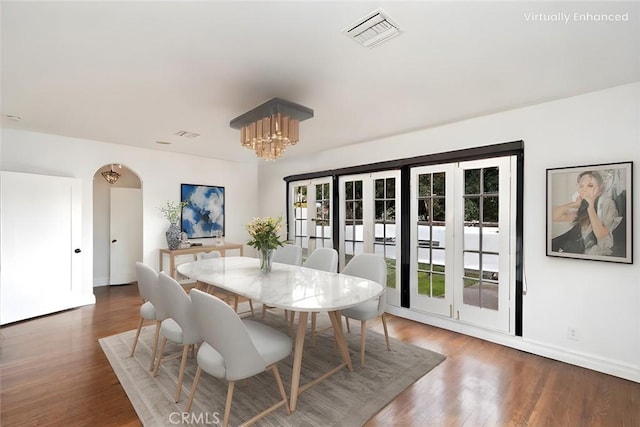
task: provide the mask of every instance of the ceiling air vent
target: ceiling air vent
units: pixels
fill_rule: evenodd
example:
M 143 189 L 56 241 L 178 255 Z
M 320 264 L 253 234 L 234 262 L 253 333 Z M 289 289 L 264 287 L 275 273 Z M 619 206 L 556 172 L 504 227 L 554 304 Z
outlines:
M 191 138 L 195 138 L 200 136 L 200 134 L 184 130 L 183 130 L 176 132 L 174 135 L 182 137 Z
M 401 33 L 399 27 L 385 14 L 381 10 L 377 10 L 359 20 L 347 28 L 344 33 L 355 41 L 368 48 L 373 47 Z

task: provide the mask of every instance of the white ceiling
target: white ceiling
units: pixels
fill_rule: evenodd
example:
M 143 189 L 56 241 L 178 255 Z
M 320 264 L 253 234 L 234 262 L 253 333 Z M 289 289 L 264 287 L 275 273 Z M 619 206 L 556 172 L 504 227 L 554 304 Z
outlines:
M 1 2 L 1 96 L 2 126 L 239 161 L 251 161 L 255 156 L 239 144 L 239 131 L 229 128 L 229 120 L 276 96 L 313 108 L 316 117 L 300 123 L 301 143 L 288 149 L 284 156 L 295 156 L 601 89 L 640 80 L 640 2 L 454 2 L 402 1 L 248 2 L 244 1 L 156 2 Z M 374 48 L 363 48 L 342 33 L 351 23 L 381 7 L 400 27 L 402 34 Z M 628 22 L 577 22 L 572 13 L 628 13 Z M 548 18 L 563 13 L 570 16 L 569 23 L 532 21 L 529 14 L 543 14 Z M 202 135 L 194 140 L 173 135 L 182 129 Z M 5 118 L 7 114 L 23 117 L 19 123 Z M 170 141 L 172 145 L 159 145 L 155 141 Z

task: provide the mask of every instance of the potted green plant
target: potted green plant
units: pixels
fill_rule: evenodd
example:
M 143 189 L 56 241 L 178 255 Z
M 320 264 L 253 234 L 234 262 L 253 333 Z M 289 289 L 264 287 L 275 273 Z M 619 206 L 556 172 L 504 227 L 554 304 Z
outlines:
M 174 250 L 179 248 L 181 240 L 181 229 L 179 225 L 183 207 L 188 204 L 185 202 L 177 202 L 167 201 L 164 206 L 158 208 L 165 218 L 169 221 L 170 225 L 166 232 L 166 237 L 169 250 Z

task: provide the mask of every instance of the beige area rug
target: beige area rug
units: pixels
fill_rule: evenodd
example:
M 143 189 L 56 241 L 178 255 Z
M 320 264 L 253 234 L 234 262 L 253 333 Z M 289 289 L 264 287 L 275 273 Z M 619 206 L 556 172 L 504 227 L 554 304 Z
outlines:
M 353 372 L 343 369 L 301 394 L 298 400 L 297 410 L 288 416 L 284 408 L 280 408 L 258 422 L 257 426 L 310 426 L 361 426 L 400 393 L 444 360 L 443 355 L 392 339 L 390 352 L 386 350 L 384 336 L 367 330 L 366 362 L 364 367 L 359 367 L 360 331 L 352 320 L 350 334 L 346 334 L 354 368 Z M 148 371 L 154 327 L 149 325 L 143 329 L 134 358 L 129 356 L 135 330 L 100 339 L 100 344 L 144 426 L 196 425 L 201 426 L 221 425 L 227 389 L 225 382 L 203 373 L 190 414 L 184 412 L 197 366 L 195 358 L 188 359 L 181 401 L 174 404 L 174 396 L 180 359 L 163 363 L 156 378 Z M 235 427 L 274 403 L 279 395 L 271 371 L 237 384 L 234 396 L 230 425 Z M 331 330 L 318 335 L 316 346 L 312 348 L 308 333 L 303 358 L 302 385 L 337 365 L 342 361 L 334 348 Z M 288 396 L 290 390 L 291 368 L 293 359 L 293 354 L 278 365 Z M 270 311 L 265 322 L 284 331 L 288 329 L 281 311 Z M 180 352 L 179 347 L 168 344 L 166 354 Z M 318 319 L 324 318 L 328 325 L 328 316 L 321 314 Z

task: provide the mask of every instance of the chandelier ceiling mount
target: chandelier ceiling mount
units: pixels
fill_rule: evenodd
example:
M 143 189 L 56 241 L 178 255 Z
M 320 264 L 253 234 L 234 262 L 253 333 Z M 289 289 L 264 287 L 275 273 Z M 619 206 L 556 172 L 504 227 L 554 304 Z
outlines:
M 313 110 L 298 104 L 279 98 L 274 98 L 257 107 L 231 120 L 230 127 L 241 130 L 241 146 L 254 150 L 257 156 L 266 160 L 274 160 L 280 157 L 288 145 L 295 145 L 299 140 L 299 122 L 313 117 Z
M 110 184 L 113 184 L 117 182 L 121 175 L 117 172 L 113 170 L 113 164 L 111 164 L 111 166 L 110 170 L 102 172 L 102 175 L 106 181 Z

